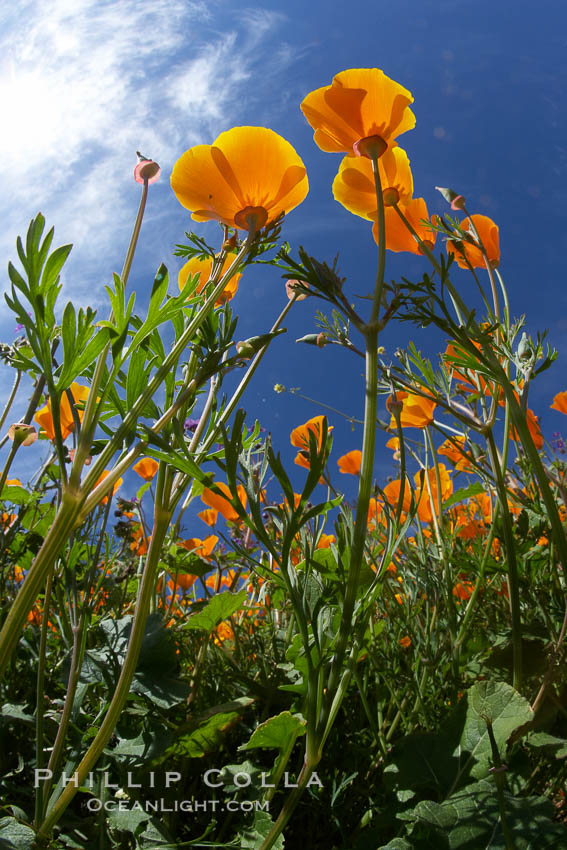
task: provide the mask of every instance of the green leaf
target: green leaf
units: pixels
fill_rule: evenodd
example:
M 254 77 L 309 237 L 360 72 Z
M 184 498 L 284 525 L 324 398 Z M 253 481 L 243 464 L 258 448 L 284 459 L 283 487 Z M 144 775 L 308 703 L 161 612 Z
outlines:
M 191 758 L 200 758 L 209 753 L 218 751 L 223 744 L 224 734 L 240 717 L 240 710 L 229 711 L 217 713 L 204 722 L 191 734 L 183 736 L 172 748 L 176 754 L 183 754 Z
M 15 485 L 4 486 L 0 495 L 0 501 L 15 504 L 25 505 L 33 498 L 33 494 L 30 493 L 22 487 Z
M 468 755 L 463 770 L 471 764 L 471 775 L 478 779 L 487 775 L 492 761 L 491 746 L 487 731 L 486 717 L 491 722 L 495 740 L 501 754 L 505 747 L 507 739 L 515 729 L 533 719 L 533 712 L 528 702 L 511 686 L 502 682 L 480 681 L 466 692 L 466 718 L 460 742 L 460 750 Z
M 472 484 L 466 488 L 462 488 L 453 493 L 453 495 L 443 503 L 443 509 L 446 509 L 466 499 L 485 492 L 485 486 L 478 482 Z
M 212 632 L 221 622 L 229 617 L 244 605 L 248 592 L 245 588 L 235 594 L 228 592 L 221 593 L 214 596 L 209 602 L 205 608 L 190 617 L 184 628 L 191 629 L 202 629 L 208 632 Z
M 271 817 L 268 812 L 262 811 L 256 811 L 254 814 L 254 821 L 252 826 L 239 833 L 240 847 L 243 850 L 260 850 L 266 838 L 273 826 L 273 822 Z M 284 837 L 281 833 L 272 845 L 273 850 L 283 850 L 284 846 Z
M 399 813 L 398 818 L 418 825 L 420 840 L 424 834 L 424 829 L 428 830 L 428 846 L 419 842 L 418 846 L 446 847 L 450 850 L 471 850 L 475 848 L 490 850 L 505 850 L 509 847 L 502 832 L 496 789 L 492 782 L 483 780 L 466 787 L 441 804 L 428 800 L 420 802 L 412 811 Z M 564 826 L 552 822 L 553 807 L 550 801 L 542 797 L 516 798 L 504 792 L 504 802 L 507 820 L 512 836 L 515 850 L 541 850 L 545 848 L 559 848 L 566 845 L 567 831 Z
M 35 833 L 33 829 L 19 822 L 14 817 L 5 817 L 0 819 L 0 850 L 32 850 L 35 842 Z
M 58 283 L 61 270 L 72 248 L 71 244 L 61 246 L 53 251 L 47 260 L 44 267 L 42 275 L 40 288 L 43 294 L 54 285 Z
M 132 802 L 127 809 L 122 810 L 117 807 L 113 807 L 108 816 L 108 825 L 112 828 L 127 832 L 134 835 L 140 825 L 151 819 L 151 814 L 144 811 L 142 807 L 136 808 L 132 808 Z
M 257 748 L 274 748 L 282 750 L 288 746 L 291 738 L 295 739 L 301 735 L 305 734 L 306 720 L 300 715 L 294 715 L 289 710 L 272 717 L 259 725 L 255 730 L 247 743 L 239 747 L 240 751 Z

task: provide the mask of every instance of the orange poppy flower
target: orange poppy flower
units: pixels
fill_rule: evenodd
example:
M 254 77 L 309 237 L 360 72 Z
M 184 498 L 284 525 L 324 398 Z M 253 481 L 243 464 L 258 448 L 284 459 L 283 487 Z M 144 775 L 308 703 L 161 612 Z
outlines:
M 360 473 L 361 463 L 361 450 L 353 450 L 339 458 L 337 462 L 341 473 L 357 475 Z
M 558 411 L 564 414 L 567 414 L 567 391 L 563 391 L 555 395 L 553 402 L 550 408 Z
M 194 551 L 201 557 L 207 559 L 211 554 L 219 538 L 213 535 L 211 535 L 202 540 L 198 538 L 192 538 L 181 541 L 177 541 L 177 546 L 185 549 L 188 551 Z
M 159 465 L 158 461 L 152 458 L 143 458 L 131 468 L 140 476 L 140 477 L 147 481 L 153 479 L 158 471 Z
M 399 640 L 399 643 L 402 648 L 407 649 L 411 644 L 411 639 L 410 637 L 406 635 Z
M 538 419 L 531 409 L 527 409 L 526 414 L 526 418 L 529 431 L 535 446 L 537 450 L 543 449 L 544 439 L 540 428 Z M 511 438 L 518 441 L 519 437 L 515 428 L 511 426 L 510 431 Z
M 144 534 L 143 528 L 141 524 L 139 524 L 133 534 L 129 547 L 135 556 L 143 556 L 148 552 L 149 540 Z
M 198 577 L 198 576 L 191 574 L 177 574 L 176 583 L 176 587 L 186 590 L 190 589 L 194 584 Z
M 460 223 L 463 230 L 471 233 L 472 238 L 476 240 L 471 230 L 471 220 L 484 247 L 491 266 L 496 267 L 500 260 L 499 233 L 498 226 L 487 216 L 476 214 Z M 485 262 L 483 254 L 479 247 L 469 242 L 461 241 L 457 243 L 449 239 L 446 244 L 448 253 L 453 254 L 458 265 L 466 270 L 470 265 L 474 268 L 485 268 Z
M 377 202 L 374 176 L 371 161 L 365 157 L 357 158 L 346 156 L 341 163 L 333 184 L 333 197 L 352 213 L 370 220 L 377 220 Z M 385 153 L 378 161 L 383 196 L 385 205 L 390 206 L 394 203 L 409 203 L 413 192 L 413 182 L 407 154 L 402 148 L 395 147 Z
M 204 522 L 211 527 L 215 525 L 217 521 L 218 513 L 217 509 L 208 508 L 197 514 L 198 517 Z
M 475 586 L 474 582 L 468 580 L 464 578 L 461 578 L 461 581 L 457 583 L 454 587 L 452 592 L 455 597 L 460 601 L 465 601 L 471 597 Z
M 401 478 L 388 483 L 384 488 L 384 497 L 394 511 L 396 511 L 400 500 L 401 488 Z M 402 521 L 406 514 L 410 511 L 412 499 L 412 490 L 409 481 L 406 480 L 403 497 L 402 508 Z
M 294 463 L 306 469 L 310 469 L 309 450 L 309 432 L 313 433 L 316 439 L 318 452 L 320 452 L 322 443 L 322 423 L 327 417 L 320 415 L 310 419 L 305 423 L 297 427 L 291 432 L 290 437 L 291 444 L 301 450 L 294 459 Z M 333 428 L 333 426 L 328 426 L 327 430 L 328 434 Z
M 61 436 L 64 441 L 71 434 L 74 429 L 74 421 L 68 397 L 67 392 L 63 392 L 60 401 L 60 407 L 59 414 L 60 418 Z M 49 398 L 46 405 L 35 414 L 34 418 L 44 431 L 49 439 L 53 441 L 55 439 L 55 435 L 51 403 Z M 76 383 L 72 383 L 69 388 L 72 395 L 77 412 L 79 420 L 82 421 L 84 410 L 84 405 L 89 393 L 89 388 Z
M 384 151 L 395 144 L 393 139 L 415 126 L 415 117 L 409 106 L 413 101 L 411 93 L 402 86 L 389 78 L 379 68 L 365 69 L 349 69 L 336 74 L 331 85 L 322 87 L 308 94 L 301 104 L 301 109 L 314 131 L 314 142 L 325 152 L 342 152 L 351 156 L 357 152 L 356 144 L 377 136 Z M 358 145 L 358 154 L 362 153 L 363 145 Z
M 367 525 L 368 529 L 372 530 L 376 529 L 378 524 L 382 522 L 383 505 L 374 498 L 370 498 L 369 505 Z
M 448 457 L 455 466 L 456 470 L 460 471 L 472 468 L 472 464 L 464 454 L 465 436 L 456 436 L 451 439 L 445 440 L 437 451 L 439 455 Z
M 309 432 L 313 433 L 316 438 L 317 447 L 320 452 L 322 441 L 322 428 L 323 420 L 327 418 L 323 415 L 318 415 L 308 420 L 308 421 L 292 430 L 290 437 L 290 441 L 292 445 L 298 448 L 309 450 Z M 328 426 L 327 431 L 330 432 L 334 426 Z
M 289 142 L 268 128 L 247 126 L 234 128 L 220 134 L 212 145 L 198 145 L 185 152 L 175 164 L 171 177 L 172 188 L 179 202 L 192 212 L 192 219 L 200 222 L 216 220 L 230 227 L 255 231 L 275 220 L 280 214 L 289 212 L 304 200 L 308 191 L 308 180 L 303 162 Z
M 425 523 L 430 523 L 433 519 L 433 514 L 438 514 L 439 504 L 439 499 L 437 483 L 437 477 L 435 469 L 428 469 L 426 478 L 424 472 L 420 471 L 413 477 L 416 484 L 416 499 L 418 500 L 417 513 L 420 520 Z M 438 467 L 441 489 L 441 503 L 445 501 L 453 494 L 453 486 L 449 472 L 443 464 L 439 464 Z
M 406 392 L 400 391 L 394 394 L 395 401 L 402 403 L 402 409 L 400 417 L 401 428 L 410 427 L 425 428 L 433 422 L 434 418 L 433 413 L 436 407 L 436 402 L 432 399 Z M 393 415 L 392 416 L 389 428 L 391 430 L 396 428 L 396 421 Z M 386 402 L 387 409 L 391 411 L 391 395 Z
M 201 293 L 210 279 L 213 265 L 213 260 L 210 258 L 203 260 L 194 257 L 186 262 L 180 270 L 178 276 L 178 281 L 179 289 L 183 290 L 189 276 L 199 275 L 199 281 L 197 285 L 196 292 Z M 227 285 L 215 301 L 215 306 L 220 306 L 232 299 L 236 293 L 242 273 L 236 273 L 229 281 Z M 230 254 L 225 259 L 218 280 L 223 276 L 234 260 L 234 255 Z
M 239 517 L 238 512 L 231 506 L 232 495 L 228 485 L 221 482 L 215 482 L 217 488 L 227 495 L 225 497 L 218 495 L 208 488 L 204 488 L 201 498 L 205 505 L 218 511 L 227 521 L 232 522 L 238 521 Z M 242 485 L 237 485 L 237 489 L 238 497 L 243 507 L 246 508 L 247 499 L 245 491 Z
M 385 207 L 386 249 L 396 252 L 409 252 L 420 255 L 424 253 L 421 247 L 393 207 Z M 430 221 L 424 198 L 414 198 L 405 205 L 399 207 L 422 241 L 431 250 L 435 247 L 436 233 L 423 224 L 422 220 Z M 376 220 L 371 231 L 378 245 L 378 226 Z
M 336 537 L 331 534 L 322 534 L 320 537 L 318 542 L 316 546 L 316 549 L 330 548 L 331 544 L 336 543 Z
M 102 482 L 105 480 L 110 473 L 109 470 L 104 470 L 94 485 L 93 490 Z M 113 487 L 111 495 L 113 496 L 123 483 L 123 478 L 118 478 Z M 105 505 L 108 500 L 108 496 L 106 496 L 101 500 L 101 504 Z

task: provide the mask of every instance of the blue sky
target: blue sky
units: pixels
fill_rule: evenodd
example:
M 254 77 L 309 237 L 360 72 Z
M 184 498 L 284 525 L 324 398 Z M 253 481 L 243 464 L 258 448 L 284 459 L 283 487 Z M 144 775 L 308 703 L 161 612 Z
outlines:
M 139 250 L 129 282 L 143 305 L 156 267 L 163 261 L 170 267 L 173 292 L 180 262 L 171 252 L 192 224 L 169 188 L 169 174 L 176 159 L 191 145 L 212 141 L 220 132 L 238 124 L 268 125 L 291 142 L 305 162 L 310 180 L 309 197 L 286 221 L 285 236 L 296 249 L 301 243 L 314 257 L 331 261 L 338 250 L 340 268 L 353 294 L 371 290 L 376 252 L 368 223 L 349 214 L 332 199 L 331 184 L 341 157 L 320 152 L 298 107 L 307 92 L 330 83 L 334 74 L 349 67 L 378 67 L 413 93 L 417 127 L 400 140 L 411 160 L 416 196 L 425 196 L 431 213 L 447 210 L 434 185 L 451 186 L 466 195 L 470 211 L 490 215 L 500 227 L 501 271 L 509 287 L 513 314 L 527 313 L 529 330 L 549 328 L 551 342 L 561 350 L 558 364 L 534 384 L 529 405 L 540 415 L 546 436 L 563 427 L 562 415 L 548 409 L 554 394 L 567 386 L 562 344 L 567 328 L 564 256 L 567 185 L 567 119 L 564 108 L 567 85 L 567 13 L 561 0 L 542 0 L 536 8 L 525 1 L 399 0 L 395 3 L 361 0 L 351 4 L 270 2 L 247 8 L 234 2 L 167 0 L 50 0 L 49 4 L 30 0 L 1 13 L 0 89 L 3 108 L 0 266 L 15 258 L 15 239 L 39 208 L 56 230 L 56 242 L 76 244 L 63 276 L 65 299 L 101 308 L 105 283 L 120 270 L 140 192 L 131 176 L 137 148 L 162 164 L 162 180 L 152 187 Z M 276 381 L 357 416 L 362 406 L 362 362 L 333 347 L 319 350 L 292 342 L 312 329 L 317 302 L 300 303 L 287 322 L 288 336 L 277 340 L 242 403 L 252 417 L 257 415 L 290 461 L 289 430 L 323 409 L 286 394 L 274 394 Z M 266 330 L 286 301 L 279 274 L 256 270 L 241 285 L 233 306 L 240 315 L 239 339 Z M 412 335 L 419 347 L 435 352 L 445 348 L 426 332 L 392 325 L 383 340 L 389 354 Z M 404 255 L 388 255 L 387 278 L 422 277 L 427 261 Z M 334 459 L 361 442 L 348 423 L 331 416 L 335 431 Z M 4 304 L 0 309 L 0 340 L 12 341 L 15 323 Z M 376 469 L 380 477 L 394 471 L 389 452 L 381 452 Z M 454 278 L 465 293 L 471 284 L 464 271 Z M 4 369 L 0 386 L 5 394 L 11 379 Z M 216 227 L 194 229 L 216 239 Z

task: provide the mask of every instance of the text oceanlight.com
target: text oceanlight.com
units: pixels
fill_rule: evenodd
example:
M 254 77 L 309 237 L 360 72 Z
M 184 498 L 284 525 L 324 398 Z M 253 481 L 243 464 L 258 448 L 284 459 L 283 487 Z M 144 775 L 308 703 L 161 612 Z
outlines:
M 229 800 L 192 800 L 167 801 L 162 798 L 157 800 L 133 801 L 123 799 L 117 800 L 108 800 L 104 801 L 93 797 L 85 803 L 87 808 L 90 812 L 108 811 L 121 811 L 153 813 L 181 812 L 188 813 L 206 812 L 263 811 L 269 811 L 269 801 Z

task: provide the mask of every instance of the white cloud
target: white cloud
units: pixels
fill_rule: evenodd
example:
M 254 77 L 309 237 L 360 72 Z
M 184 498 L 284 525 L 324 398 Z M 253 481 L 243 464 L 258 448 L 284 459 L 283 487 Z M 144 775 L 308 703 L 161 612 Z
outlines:
M 139 192 L 131 178 L 136 150 L 158 159 L 165 173 L 154 197 L 167 199 L 167 176 L 176 158 L 190 145 L 209 140 L 238 120 L 239 105 L 264 89 L 269 72 L 263 66 L 268 55 L 278 57 L 278 66 L 292 62 L 295 53 L 269 43 L 285 19 L 280 13 L 257 9 L 231 10 L 226 4 L 181 0 L 53 0 L 45 5 L 36 0 L 22 0 L 15 10 L 4 13 L 0 46 L 0 101 L 7 132 L 0 137 L 0 158 L 3 168 L 3 193 L 0 204 L 4 226 L 0 238 L 0 263 L 13 256 L 15 239 L 39 208 L 44 212 L 48 225 L 56 226 L 56 241 L 75 242 L 67 274 L 73 274 L 73 297 L 75 301 L 93 300 L 95 274 L 101 287 L 120 262 L 129 236 Z

